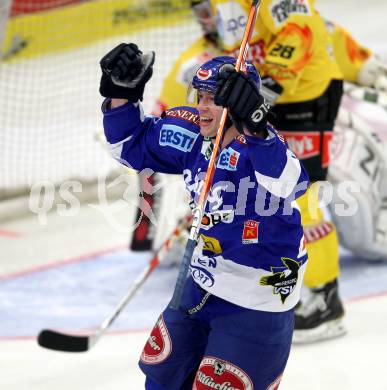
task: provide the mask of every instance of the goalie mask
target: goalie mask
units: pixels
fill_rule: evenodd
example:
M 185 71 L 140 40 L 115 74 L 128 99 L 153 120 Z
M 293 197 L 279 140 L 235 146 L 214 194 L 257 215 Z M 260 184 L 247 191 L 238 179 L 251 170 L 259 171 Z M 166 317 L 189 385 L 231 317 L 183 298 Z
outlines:
M 204 34 L 207 39 L 216 44 L 218 38 L 218 34 L 215 15 L 212 10 L 210 0 L 191 0 L 191 7 L 196 18 L 201 27 Z

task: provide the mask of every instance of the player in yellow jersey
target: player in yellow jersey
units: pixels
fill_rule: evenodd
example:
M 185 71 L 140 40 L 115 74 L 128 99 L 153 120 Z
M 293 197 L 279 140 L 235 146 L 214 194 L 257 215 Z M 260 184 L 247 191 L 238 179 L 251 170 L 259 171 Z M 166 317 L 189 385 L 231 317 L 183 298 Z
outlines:
M 367 87 L 372 88 L 376 91 L 380 91 L 387 94 L 387 64 L 384 62 L 368 48 L 362 45 L 353 38 L 348 31 L 338 24 L 328 20 L 325 20 L 327 30 L 330 35 L 332 40 L 335 59 L 338 64 L 343 75 L 344 80 L 362 87 Z M 357 88 L 358 93 L 356 97 L 360 97 L 360 90 L 365 88 Z
M 342 72 L 344 80 L 354 83 L 358 83 L 359 74 L 365 63 L 372 55 L 371 50 L 359 44 L 349 33 L 346 29 L 331 21 L 325 19 L 326 28 L 332 39 L 333 47 L 335 58 Z
M 211 8 L 210 0 L 191 0 L 191 6 L 195 15 L 203 30 L 203 35 L 181 54 L 164 81 L 163 87 L 154 109 L 155 112 L 160 113 L 167 107 L 171 107 L 186 100 L 186 93 L 189 80 L 197 68 L 209 58 L 225 53 L 219 48 L 219 42 L 215 17 Z M 387 90 L 387 66 L 367 48 L 361 45 L 341 26 L 325 19 L 326 29 L 331 38 L 334 56 L 345 81 L 382 90 Z M 262 53 L 263 45 L 261 41 L 253 42 L 250 49 L 249 58 L 259 58 Z

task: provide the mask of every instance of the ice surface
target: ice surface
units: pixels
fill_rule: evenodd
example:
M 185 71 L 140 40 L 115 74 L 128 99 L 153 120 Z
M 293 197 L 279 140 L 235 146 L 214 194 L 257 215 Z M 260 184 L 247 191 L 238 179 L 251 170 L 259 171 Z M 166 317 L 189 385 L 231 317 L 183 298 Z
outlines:
M 39 225 L 37 217 L 5 223 L 0 230 L 0 389 L 25 390 L 101 390 L 117 389 L 138 390 L 143 388 L 144 377 L 135 365 L 149 330 L 159 313 L 169 300 L 176 276 L 177 269 L 157 269 L 107 333 L 92 350 L 83 354 L 67 354 L 45 350 L 37 346 L 35 337 L 42 328 L 52 327 L 66 331 L 86 332 L 98 326 L 110 313 L 148 261 L 151 254 L 135 254 L 123 249 L 127 246 L 129 232 L 115 232 L 96 210 L 85 206 L 76 217 L 48 216 L 48 226 Z M 280 390 L 387 390 L 384 349 L 387 344 L 387 263 L 363 261 L 342 250 L 341 265 L 340 290 L 346 304 L 346 322 L 349 332 L 344 338 L 303 347 L 293 347 Z M 387 58 L 387 26 L 385 19 L 387 4 L 384 0 L 370 0 L 365 3 L 353 0 L 323 0 L 316 2 L 323 15 L 341 23 L 359 39 Z M 121 213 L 121 224 L 132 219 L 132 213 Z

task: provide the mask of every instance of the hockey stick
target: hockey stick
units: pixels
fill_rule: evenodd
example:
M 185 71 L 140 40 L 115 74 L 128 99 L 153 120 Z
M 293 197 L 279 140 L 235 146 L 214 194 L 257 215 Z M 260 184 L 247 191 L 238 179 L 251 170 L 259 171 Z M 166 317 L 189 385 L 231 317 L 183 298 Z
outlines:
M 129 244 L 131 251 L 148 251 L 152 250 L 156 232 L 156 227 L 151 222 L 149 218 L 143 213 L 142 202 L 147 202 L 149 206 L 154 212 L 156 220 L 159 217 L 161 205 L 162 188 L 154 193 L 148 192 L 146 189 L 147 186 L 158 186 L 160 179 L 159 175 L 156 173 L 148 177 L 144 176 L 140 176 L 140 187 L 142 195 L 139 198 L 139 205 L 137 209 L 136 221 L 140 221 L 136 228 L 133 232 L 130 244 Z
M 63 333 L 53 330 L 47 329 L 43 330 L 39 333 L 37 341 L 40 346 L 46 348 L 59 351 L 72 352 L 84 352 L 90 350 L 97 342 L 119 315 L 154 270 L 162 261 L 168 251 L 181 234 L 190 224 L 192 220 L 192 215 L 188 215 L 181 220 L 176 228 L 164 242 L 139 276 L 134 282 L 128 293 L 124 296 L 114 309 L 110 316 L 106 318 L 95 332 L 87 336 L 80 336 Z
M 175 310 L 179 307 L 183 291 L 194 249 L 198 241 L 199 231 L 207 199 L 212 183 L 216 167 L 216 162 L 223 138 L 224 128 L 228 114 L 228 110 L 225 106 L 223 110 L 213 149 L 197 206 L 193 211 L 193 221 L 185 251 L 180 267 L 173 295 L 169 307 Z M 244 33 L 235 68 L 238 72 L 246 58 L 249 45 L 249 41 L 251 37 L 260 3 L 260 0 L 253 0 L 250 10 Z

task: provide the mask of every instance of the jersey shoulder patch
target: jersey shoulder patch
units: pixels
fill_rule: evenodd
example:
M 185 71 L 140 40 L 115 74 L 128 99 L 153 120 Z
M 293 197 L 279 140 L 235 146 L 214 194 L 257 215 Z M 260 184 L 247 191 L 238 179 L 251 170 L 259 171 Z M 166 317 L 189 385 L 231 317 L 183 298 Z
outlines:
M 184 152 L 191 152 L 196 141 L 199 135 L 200 128 L 198 111 L 191 107 L 181 106 L 183 107 L 177 107 L 164 111 L 162 115 L 162 124 L 159 137 L 159 145 L 164 146 L 168 146 Z
M 191 107 L 183 106 L 179 107 L 177 107 L 167 110 L 164 111 L 161 116 L 163 118 L 174 118 L 178 120 L 182 120 L 186 122 L 194 124 L 198 126 L 199 126 L 199 115 L 197 110 Z
M 242 134 L 240 134 L 236 136 L 235 139 L 239 144 L 246 145 L 247 143 L 245 136 Z

